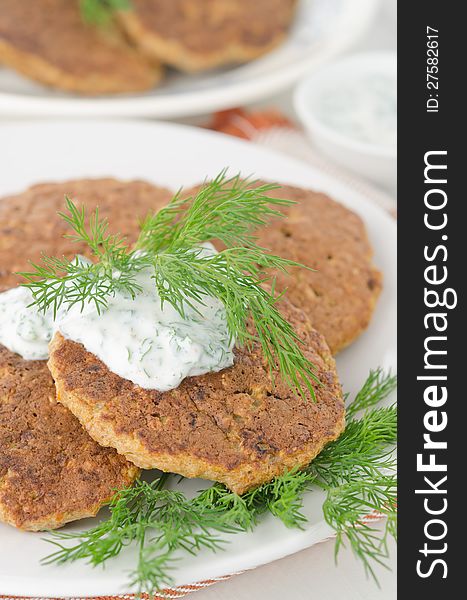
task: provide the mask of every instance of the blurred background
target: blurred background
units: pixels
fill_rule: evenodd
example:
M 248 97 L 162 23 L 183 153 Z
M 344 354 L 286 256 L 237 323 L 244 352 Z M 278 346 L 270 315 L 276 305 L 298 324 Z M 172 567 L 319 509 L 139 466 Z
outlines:
M 387 209 L 394 208 L 396 172 L 396 0 L 275 0 L 266 11 L 267 3 L 223 0 L 196 2 L 177 0 L 177 11 L 159 0 L 135 0 L 130 12 L 119 13 L 108 22 L 94 8 L 102 0 L 80 0 L 81 16 L 76 3 L 52 0 L 48 16 L 34 3 L 0 0 L 0 86 L 0 119 L 49 118 L 138 118 L 171 120 L 218 130 L 291 154 L 351 183 Z M 367 182 L 373 184 L 370 190 L 363 188 Z M 163 19 L 151 18 L 162 12 Z

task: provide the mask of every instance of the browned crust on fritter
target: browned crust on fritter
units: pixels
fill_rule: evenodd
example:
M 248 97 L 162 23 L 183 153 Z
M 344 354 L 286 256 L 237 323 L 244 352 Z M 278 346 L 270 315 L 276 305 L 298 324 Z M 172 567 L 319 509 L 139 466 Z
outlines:
M 277 386 L 273 387 L 268 369 L 258 345 L 251 351 L 237 350 L 235 365 L 220 372 L 185 379 L 178 388 L 164 393 L 143 389 L 109 371 L 103 363 L 80 344 L 56 334 L 50 345 L 49 367 L 55 380 L 58 399 L 76 415 L 93 438 L 103 445 L 113 447 L 137 465 L 145 469 L 156 468 L 190 477 L 200 477 L 222 482 L 235 492 L 241 493 L 290 469 L 308 464 L 321 450 L 326 443 L 336 438 L 344 428 L 344 403 L 334 361 L 324 340 L 312 327 L 302 312 L 284 302 L 281 309 L 304 341 L 305 353 L 316 366 L 321 386 L 316 386 L 316 403 L 309 397 L 301 398 L 277 378 Z
M 284 210 L 287 218 L 276 220 L 271 226 L 259 231 L 259 243 L 280 256 L 296 261 L 316 270 L 315 272 L 302 269 L 291 270 L 291 276 L 277 273 L 279 289 L 286 286 L 288 299 L 306 312 L 315 328 L 323 334 L 334 355 L 355 340 L 368 326 L 382 287 L 382 275 L 372 263 L 373 252 L 362 218 L 325 194 L 290 186 L 284 186 L 274 191 L 270 195 L 294 200 L 298 203 Z
M 139 473 L 137 468 L 116 453 L 113 449 L 101 447 L 90 437 L 70 411 L 56 402 L 54 385 L 45 361 L 27 361 L 0 345 L 0 520 L 20 528 L 35 531 L 59 527 L 69 521 L 95 515 L 102 505 L 110 500 L 116 488 L 123 488 L 132 483 Z
M 132 11 L 122 11 L 119 17 L 120 23 L 132 41 L 149 56 L 187 72 L 193 72 L 212 68 L 227 64 L 248 62 L 268 52 L 281 43 L 286 35 L 297 5 L 297 0 L 205 0 L 201 2 L 195 0 L 132 0 Z
M 79 12 L 79 2 L 74 0 L 0 0 L 0 61 L 23 74 L 44 84 L 65 90 L 87 94 L 98 94 L 132 92 L 150 89 L 159 81 L 162 75 L 161 65 L 151 63 L 132 48 L 115 27 L 98 28 L 84 23 Z
M 65 209 L 64 196 L 68 195 L 80 206 L 85 206 L 89 215 L 98 205 L 101 216 L 109 218 L 111 232 L 125 235 L 130 242 L 136 239 L 139 229 L 139 221 L 149 213 L 156 212 L 170 200 L 172 193 L 168 190 L 140 181 L 123 181 L 108 179 L 86 179 L 56 183 L 46 183 L 33 186 L 21 194 L 0 199 L 0 292 L 19 284 L 23 279 L 14 272 L 30 270 L 29 260 L 38 262 L 42 253 L 55 256 L 66 256 L 71 258 L 77 254 L 88 254 L 88 249 L 82 244 L 67 239 L 62 236 L 69 233 L 69 228 L 57 213 Z
M 269 196 L 293 200 L 297 204 L 280 208 L 286 218 L 277 218 L 268 226 L 257 231 L 258 243 L 275 254 L 315 269 L 315 271 L 289 268 L 289 275 L 277 271 L 277 289 L 287 289 L 287 297 L 294 305 L 303 310 L 311 320 L 313 327 L 323 335 L 334 355 L 350 344 L 366 329 L 369 324 L 382 288 L 382 273 L 372 264 L 373 251 L 362 219 L 355 213 L 325 194 L 280 183 L 280 188 L 269 192 Z M 184 192 L 187 197 L 196 193 L 200 185 Z

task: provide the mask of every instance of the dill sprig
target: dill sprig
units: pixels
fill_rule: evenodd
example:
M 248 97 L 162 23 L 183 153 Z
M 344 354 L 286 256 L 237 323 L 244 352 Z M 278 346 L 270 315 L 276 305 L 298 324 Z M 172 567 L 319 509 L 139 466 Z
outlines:
M 131 0 L 79 0 L 79 5 L 82 18 L 86 23 L 101 26 L 106 24 L 111 20 L 113 12 L 120 10 L 129 10 L 131 7 Z
M 397 410 L 394 405 L 387 407 L 376 407 L 392 393 L 396 386 L 396 377 L 379 369 L 370 372 L 365 383 L 347 408 L 347 423 L 345 431 L 338 440 L 328 445 L 310 465 L 308 471 L 313 478 L 313 483 L 325 490 L 327 495 L 323 507 L 323 513 L 326 521 L 336 532 L 335 556 L 347 539 L 353 551 L 362 562 L 367 573 L 377 580 L 371 563 L 375 562 L 384 565 L 388 554 L 387 540 L 389 535 L 396 538 L 397 509 L 396 505 L 397 491 L 396 461 L 394 447 L 397 441 Z M 386 516 L 383 537 L 377 534 L 366 517 L 374 513 Z M 355 416 L 363 410 L 361 418 Z
M 77 257 L 71 260 L 64 257 L 51 257 L 43 255 L 40 264 L 29 261 L 34 271 L 18 273 L 29 282 L 23 285 L 31 290 L 35 306 L 42 312 L 52 309 L 55 317 L 63 304 L 70 306 L 78 304 L 83 308 L 86 303 L 94 303 L 99 312 L 107 307 L 107 299 L 118 290 L 129 293 L 134 297 L 141 289 L 136 280 L 137 273 L 148 266 L 146 258 L 131 253 L 123 237 L 108 233 L 108 221 L 99 218 L 99 210 L 97 206 L 87 225 L 84 207 L 79 210 L 70 198 L 65 197 L 65 202 L 69 215 L 60 211 L 59 215 L 75 233 L 64 236 L 69 239 L 85 243 L 96 262 L 85 261 Z
M 257 244 L 254 232 L 268 224 L 271 217 L 284 217 L 276 207 L 290 206 L 294 201 L 271 197 L 267 194 L 274 189 L 280 189 L 280 185 L 272 184 L 258 185 L 258 182 L 242 178 L 238 175 L 228 178 L 224 169 L 213 180 L 205 182 L 194 197 L 182 198 L 180 191 L 169 204 L 155 215 L 149 217 L 143 222 L 137 246 L 147 251 L 158 252 L 168 245 L 172 248 L 183 247 L 193 247 L 203 242 L 218 239 L 227 247 L 247 247 L 262 251 Z
M 379 370 L 371 373 L 354 402 L 361 403 L 362 393 L 365 398 L 365 412 L 361 418 L 352 417 L 339 439 L 327 445 L 321 454 L 304 470 L 293 470 L 240 496 L 217 483 L 190 499 L 178 491 L 165 489 L 167 474 L 151 484 L 139 480 L 132 488 L 121 490 L 110 503 L 110 517 L 93 528 L 81 533 L 52 532 L 49 541 L 57 547 L 56 551 L 44 559 L 44 563 L 62 563 L 83 559 L 93 565 L 103 564 L 133 543 L 138 546 L 137 564 L 131 575 L 130 584 L 139 591 L 151 594 L 173 583 L 171 571 L 180 552 L 195 554 L 203 547 L 213 551 L 225 548 L 223 535 L 252 530 L 265 512 L 270 512 L 288 527 L 303 527 L 307 519 L 302 512 L 304 491 L 318 487 L 327 493 L 322 509 L 325 520 L 336 532 L 336 557 L 341 546 L 348 540 L 357 557 L 362 561 L 366 571 L 376 579 L 373 569 L 374 562 L 384 565 L 388 555 L 387 536 L 396 536 L 396 486 L 395 465 L 392 453 L 397 415 L 396 407 L 373 408 L 395 388 L 395 378 Z M 366 517 L 374 511 L 387 517 L 384 534 L 381 538 Z
M 381 402 L 389 396 L 394 390 L 396 386 L 396 376 L 391 375 L 391 373 L 385 373 L 381 368 L 371 371 L 365 383 L 355 397 L 355 399 L 347 406 L 346 413 L 346 417 L 349 422 L 357 413 L 373 406 Z
M 269 197 L 268 193 L 279 186 L 270 184 L 260 185 L 254 181 L 242 180 L 239 176 L 228 178 L 224 170 L 214 180 L 204 185 L 194 197 L 185 199 L 179 194 L 163 209 L 143 222 L 138 240 L 131 249 L 121 236 L 108 234 L 108 221 L 100 219 L 97 208 L 87 224 L 84 209 L 78 209 L 70 198 L 66 198 L 67 213 L 59 213 L 73 231 L 72 240 L 83 242 L 88 246 L 95 262 L 91 264 L 80 260 L 44 256 L 41 264 L 32 263 L 33 271 L 21 273 L 28 283 L 23 284 L 31 290 L 34 304 L 42 311 L 53 309 L 55 315 L 60 307 L 93 303 L 99 311 L 105 309 L 109 297 L 122 290 L 134 297 L 141 291 L 135 276 L 143 269 L 149 269 L 162 304 L 168 301 L 184 318 L 187 305 L 194 308 L 208 295 L 222 300 L 231 337 L 240 346 L 250 347 L 256 341 L 260 343 L 271 372 L 278 367 L 284 382 L 303 395 L 305 387 L 314 398 L 314 384 L 318 383 L 313 365 L 303 353 L 301 341 L 292 327 L 276 307 L 281 295 L 275 294 L 274 279 L 262 275 L 266 269 L 286 272 L 290 266 L 302 266 L 294 262 L 269 253 L 256 244 L 256 228 L 265 226 L 272 217 L 283 216 L 278 208 L 291 204 L 291 201 Z M 216 254 L 207 256 L 200 244 L 216 238 L 227 247 Z

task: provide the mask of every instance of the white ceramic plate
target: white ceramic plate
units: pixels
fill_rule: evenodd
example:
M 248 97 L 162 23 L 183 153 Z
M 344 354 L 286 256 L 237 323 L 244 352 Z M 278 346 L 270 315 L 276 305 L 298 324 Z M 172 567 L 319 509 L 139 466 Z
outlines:
M 287 41 L 274 51 L 255 61 L 239 67 L 214 71 L 204 74 L 191 76 L 170 72 L 161 86 L 144 94 L 97 98 L 84 98 L 51 90 L 29 81 L 9 70 L 0 68 L 0 116 L 83 116 L 92 117 L 133 116 L 178 117 L 205 113 L 254 101 L 286 88 L 298 79 L 302 74 L 349 47 L 366 29 L 372 19 L 379 0 L 302 0 L 295 22 Z
M 223 135 L 184 126 L 159 123 L 151 124 L 124 122 L 84 123 L 26 123 L 0 126 L 0 196 L 21 191 L 30 184 L 71 178 L 108 175 L 124 178 L 141 178 L 176 189 L 183 185 L 188 186 L 217 173 L 227 165 L 233 173 L 239 172 L 325 191 L 360 214 L 365 221 L 375 250 L 375 262 L 384 273 L 385 285 L 370 327 L 353 345 L 338 356 L 338 368 L 345 390 L 353 393 L 357 391 L 372 367 L 396 368 L 396 226 L 394 220 L 379 208 L 344 186 L 306 164 Z M 41 534 L 25 533 L 0 523 L 0 595 L 69 596 L 110 595 L 129 591 L 126 585 L 127 575 L 133 564 L 133 552 L 129 550 L 107 565 L 107 569 L 93 569 L 81 563 L 64 566 L 40 566 L 39 560 L 52 550 Z M 305 497 L 305 512 L 309 519 L 305 530 L 289 530 L 272 518 L 266 518 L 252 533 L 233 535 L 225 551 L 214 554 L 207 552 L 195 557 L 181 558 L 174 573 L 178 585 L 241 571 L 288 555 L 323 540 L 333 533 L 323 520 L 321 510 L 322 494 L 315 490 Z M 194 491 L 206 485 L 199 480 L 185 481 L 180 486 L 187 491 Z M 95 519 L 68 526 L 78 531 L 93 523 Z

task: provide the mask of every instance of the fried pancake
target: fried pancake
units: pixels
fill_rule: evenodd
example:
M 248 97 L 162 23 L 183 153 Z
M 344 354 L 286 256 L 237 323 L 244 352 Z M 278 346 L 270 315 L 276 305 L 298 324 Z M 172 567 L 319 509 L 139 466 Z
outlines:
M 55 400 L 55 387 L 45 361 L 27 361 L 0 345 L 0 520 L 22 529 L 37 531 L 56 528 L 70 521 L 95 515 L 101 507 L 111 499 L 115 489 L 130 486 L 140 471 L 112 449 L 99 446 L 87 433 L 73 415 Z
M 235 365 L 220 372 L 186 378 L 178 388 L 165 392 L 143 389 L 111 372 L 96 356 L 87 351 L 83 345 L 64 338 L 60 333 L 56 333 L 50 345 L 49 368 L 55 381 L 58 400 L 73 412 L 93 438 L 104 446 L 111 446 L 139 467 L 178 473 L 187 477 L 199 477 L 222 482 L 235 492 L 242 493 L 292 468 L 306 465 L 321 451 L 324 445 L 339 436 L 344 427 L 344 402 L 333 359 L 323 337 L 314 330 L 305 314 L 284 301 L 281 310 L 304 341 L 305 354 L 316 366 L 316 373 L 322 384 L 315 387 L 316 403 L 308 395 L 303 398 L 296 394 L 276 374 L 276 388 L 272 383 L 267 363 L 258 344 L 252 350 L 236 349 Z
M 297 0 L 200 0 L 132 0 L 132 10 L 120 12 L 119 21 L 129 37 L 148 56 L 187 72 L 194 72 L 232 63 L 243 63 L 254 59 L 268 52 L 282 42 L 286 35 L 297 5 Z
M 163 72 L 159 64 L 151 64 L 131 47 L 116 26 L 99 27 L 86 24 L 81 18 L 78 0 L 0 0 L 0 62 L 43 84 L 64 90 L 86 94 L 99 94 L 133 92 L 150 89 L 160 80 Z
M 45 361 L 27 361 L 0 345 L 0 519 L 21 528 L 35 530 L 56 528 L 72 520 L 94 515 L 103 504 L 111 498 L 113 489 L 129 485 L 138 474 L 138 470 L 112 449 L 103 448 L 90 438 L 77 419 L 64 407 L 56 402 L 54 383 Z M 21 194 L 0 200 L 0 292 L 16 285 L 21 281 L 14 271 L 28 269 L 28 259 L 39 260 L 41 252 L 72 257 L 77 253 L 87 253 L 82 246 L 62 237 L 69 230 L 56 213 L 64 207 L 64 195 L 69 194 L 91 211 L 99 204 L 102 215 L 110 217 L 112 231 L 125 233 L 132 241 L 138 234 L 138 219 L 164 205 L 171 197 L 170 191 L 141 182 L 121 182 L 111 179 L 101 179 L 37 185 Z
M 270 196 L 291 199 L 298 203 L 284 210 L 287 219 L 278 219 L 268 227 L 259 231 L 259 244 L 269 249 L 275 254 L 298 262 L 316 270 L 292 269 L 289 276 L 277 272 L 278 290 L 287 287 L 287 298 L 305 312 L 311 320 L 312 324 L 325 338 L 333 354 L 337 353 L 355 340 L 368 326 L 382 287 L 382 276 L 372 263 L 373 252 L 364 224 L 359 216 L 325 194 L 290 186 L 284 186 L 272 192 Z
M 121 234 L 134 242 L 139 232 L 139 223 L 148 213 L 156 212 L 171 199 L 172 193 L 168 190 L 140 181 L 121 181 L 113 179 L 83 179 L 61 183 L 46 183 L 33 186 L 21 194 L 0 199 L 0 292 L 13 287 L 23 280 L 14 272 L 30 270 L 29 260 L 37 262 L 43 253 L 55 256 L 66 256 L 71 258 L 77 254 L 88 255 L 88 250 L 84 245 L 63 237 L 70 233 L 69 226 L 56 214 L 64 209 L 64 195 L 70 196 L 78 206 L 85 206 L 89 216 L 98 204 L 100 216 L 109 218 L 111 232 Z
M 269 192 L 269 196 L 293 200 L 297 203 L 280 210 L 286 217 L 273 220 L 270 225 L 257 231 L 258 243 L 272 253 L 315 269 L 311 271 L 303 268 L 289 269 L 289 275 L 276 271 L 278 291 L 287 288 L 287 298 L 297 307 L 303 310 L 311 320 L 313 327 L 323 335 L 334 355 L 354 341 L 368 326 L 382 287 L 382 276 L 372 263 L 372 250 L 364 224 L 358 215 L 322 193 L 282 184 L 280 188 Z M 188 197 L 195 195 L 201 186 L 197 186 L 183 193 Z

